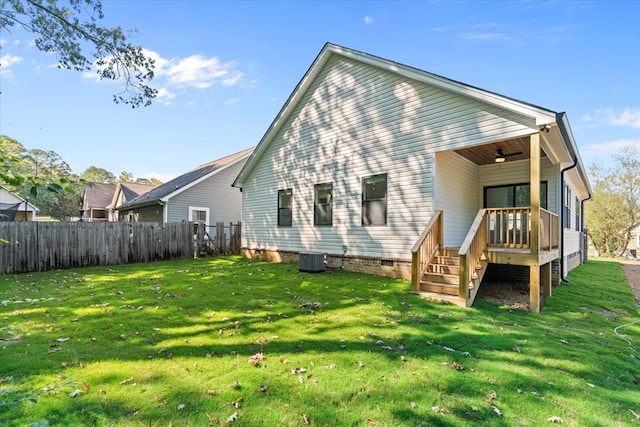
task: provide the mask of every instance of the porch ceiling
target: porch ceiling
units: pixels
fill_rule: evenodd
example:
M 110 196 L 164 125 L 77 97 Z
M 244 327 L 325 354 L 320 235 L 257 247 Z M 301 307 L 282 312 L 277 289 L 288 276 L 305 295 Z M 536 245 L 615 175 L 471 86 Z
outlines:
M 486 144 L 485 145 L 456 150 L 453 151 L 477 165 L 483 165 L 494 164 L 498 149 L 502 149 L 503 153 L 507 156 L 506 159 L 507 162 L 526 159 L 530 158 L 530 146 L 528 137 L 523 137 L 509 140 Z M 523 152 L 521 154 L 509 156 L 511 153 Z

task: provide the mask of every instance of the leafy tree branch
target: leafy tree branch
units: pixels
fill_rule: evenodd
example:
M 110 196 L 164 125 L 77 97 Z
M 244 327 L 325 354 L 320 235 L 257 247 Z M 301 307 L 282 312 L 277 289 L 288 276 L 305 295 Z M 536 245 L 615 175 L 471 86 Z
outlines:
M 36 47 L 43 52 L 57 54 L 59 68 L 80 71 L 88 71 L 95 69 L 99 79 L 119 81 L 124 83 L 124 89 L 113 96 L 114 102 L 126 104 L 132 107 L 148 106 L 157 95 L 157 90 L 147 84 L 154 78 L 154 60 L 146 55 L 141 47 L 133 45 L 128 41 L 129 37 L 121 27 L 110 28 L 99 25 L 99 21 L 104 18 L 101 0 L 69 0 L 62 6 L 58 0 L 2 0 L 0 4 L 0 29 L 9 30 L 17 25 L 28 31 L 37 35 L 35 42 Z M 85 53 L 88 49 L 94 50 L 89 56 Z

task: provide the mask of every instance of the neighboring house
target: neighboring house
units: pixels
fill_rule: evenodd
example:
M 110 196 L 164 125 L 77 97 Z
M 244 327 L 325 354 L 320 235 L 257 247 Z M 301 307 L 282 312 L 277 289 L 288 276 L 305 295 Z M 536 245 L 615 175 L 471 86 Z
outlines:
M 584 261 L 583 202 L 590 197 L 590 186 L 565 113 L 559 113 L 351 49 L 326 44 L 276 117 L 233 184 L 242 189 L 243 254 L 285 261 L 301 260 L 307 252 L 325 254 L 329 266 L 412 279 L 412 291 L 463 305 L 471 305 L 489 264 L 498 275 L 515 274 L 526 276 L 530 284 L 530 304 L 532 311 L 540 311 L 540 292 L 550 296 L 552 283 L 557 283 L 573 268 Z
M 0 186 L 0 221 L 35 221 L 37 216 L 39 209 L 23 198 L 12 192 L 4 186 Z
M 82 199 L 82 207 L 80 211 L 80 220 L 88 222 L 105 222 L 109 220 L 109 211 L 116 187 L 116 184 L 93 182 L 95 183 L 87 183 L 83 186 Z
M 637 226 L 631 233 L 631 239 L 628 246 L 628 249 L 631 254 L 632 255 L 637 258 L 640 258 L 640 226 Z
M 241 195 L 239 190 L 231 187 L 232 182 L 244 165 L 254 148 L 250 148 L 199 166 L 190 171 L 159 186 L 119 207 L 120 220 L 130 221 L 166 223 L 180 221 L 191 221 L 204 223 L 206 227 L 212 225 L 216 222 L 239 222 L 241 218 Z
M 119 221 L 119 210 L 122 205 L 140 196 L 157 187 L 156 185 L 125 182 L 119 182 L 116 186 L 109 208 L 109 221 Z

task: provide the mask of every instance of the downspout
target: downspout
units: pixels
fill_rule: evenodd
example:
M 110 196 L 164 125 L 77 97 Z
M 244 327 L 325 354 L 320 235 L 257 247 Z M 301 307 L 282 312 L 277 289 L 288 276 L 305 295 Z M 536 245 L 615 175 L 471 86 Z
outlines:
M 564 268 L 564 229 L 565 203 L 564 199 L 565 195 L 565 181 L 564 177 L 566 172 L 574 168 L 578 165 L 577 157 L 575 155 L 573 158 L 573 164 L 561 170 L 561 178 L 560 182 L 561 192 L 561 202 L 562 206 L 560 210 L 560 273 L 560 277 L 562 282 L 567 283 L 568 281 L 566 278 Z M 569 203 L 572 201 L 568 201 Z
M 565 172 L 578 166 L 579 162 L 579 155 L 572 135 L 567 123 L 565 123 L 566 117 L 566 113 L 556 113 L 556 122 L 565 144 L 573 160 L 573 165 L 561 170 L 561 187 L 562 197 L 561 195 L 562 208 L 560 211 L 561 215 L 560 244 L 560 254 L 561 258 L 560 267 L 560 277 L 563 282 L 567 282 L 564 270 L 564 214 L 564 178 Z M 589 196 L 585 201 L 591 198 L 591 192 L 589 187 L 588 180 L 583 169 L 580 169 L 579 173 L 585 181 L 587 191 Z M 581 216 L 585 215 L 582 208 Z
M 585 219 L 584 208 L 584 203 L 589 200 L 590 200 L 592 196 L 590 193 L 589 196 L 585 199 L 581 200 L 581 215 L 582 233 L 584 230 Z M 586 253 L 582 255 L 582 263 L 584 263 L 587 258 Z M 588 236 L 586 234 L 584 238 L 588 240 Z
M 163 223 L 161 224 L 164 228 L 164 223 L 165 225 L 168 221 L 168 202 L 165 200 L 161 199 L 157 201 L 159 205 L 162 206 L 163 212 Z

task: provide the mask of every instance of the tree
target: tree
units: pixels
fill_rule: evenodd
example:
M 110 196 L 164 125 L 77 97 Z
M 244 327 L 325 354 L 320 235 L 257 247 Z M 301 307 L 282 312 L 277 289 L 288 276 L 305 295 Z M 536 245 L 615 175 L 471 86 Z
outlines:
M 614 167 L 606 170 L 596 165 L 591 165 L 591 177 L 594 183 L 592 199 L 585 210 L 585 220 L 591 240 L 597 250 L 604 255 L 623 255 L 627 249 L 634 229 L 640 226 L 640 164 L 638 148 L 626 147 L 614 156 L 616 163 Z
M 133 107 L 148 106 L 157 95 L 157 90 L 147 84 L 154 76 L 154 60 L 145 55 L 141 47 L 130 44 L 124 30 L 119 27 L 109 28 L 98 25 L 103 16 L 101 0 L 68 0 L 62 5 L 56 0 L 1 0 L 0 5 L 0 29 L 7 30 L 17 26 L 37 35 L 35 46 L 43 52 L 57 54 L 59 68 L 86 71 L 96 68 L 99 78 L 124 82 L 124 89 L 113 96 L 114 102 L 127 104 Z M 91 53 L 86 52 L 89 45 Z
M 115 183 L 116 179 L 114 174 L 102 168 L 94 166 L 89 166 L 80 176 L 80 178 L 87 182 L 110 183 Z
M 77 215 L 79 210 L 78 193 L 80 183 L 77 176 L 73 175 L 69 166 L 56 152 L 37 149 L 26 150 L 23 145 L 14 139 L 0 135 L 0 181 L 12 191 L 26 199 L 31 203 L 40 208 L 41 215 L 51 216 L 57 219 L 65 220 Z
M 120 176 L 118 178 L 118 182 L 132 182 L 134 178 L 134 175 L 130 172 L 126 171 L 122 171 L 120 174 Z

